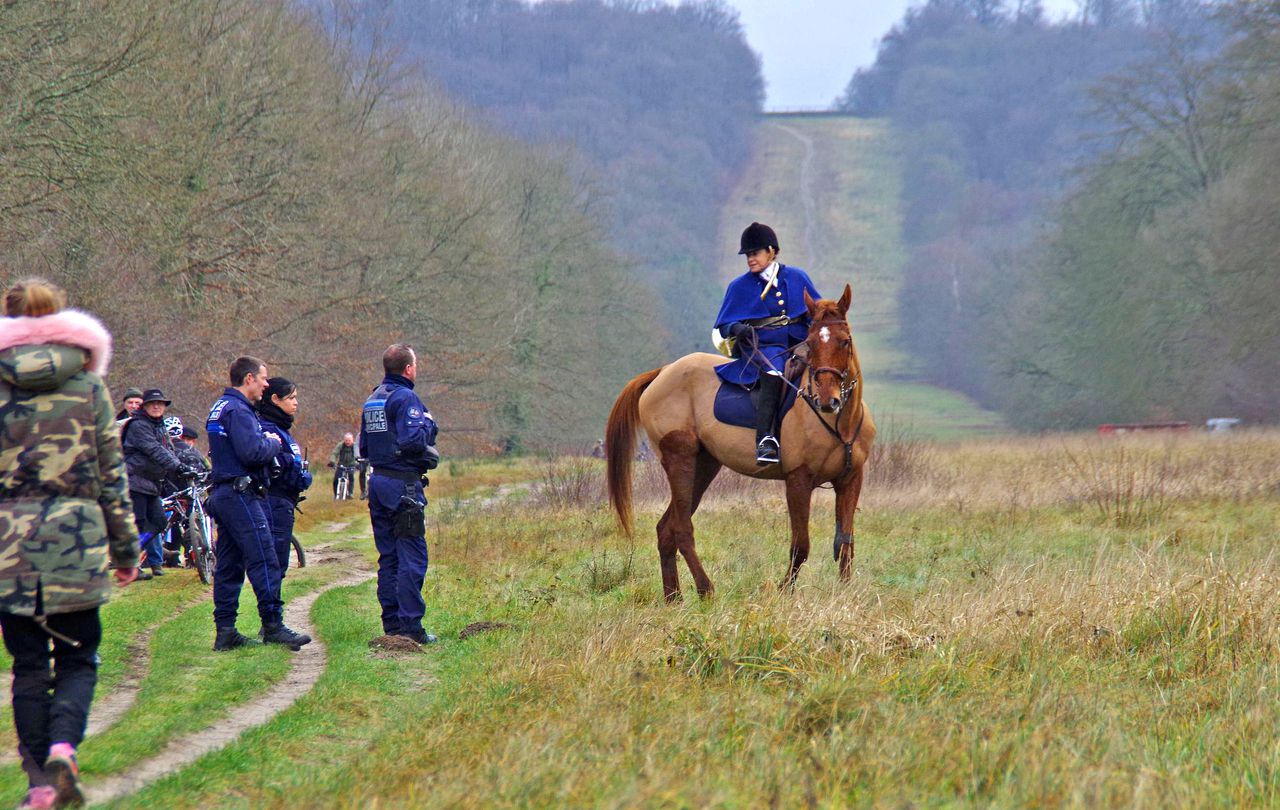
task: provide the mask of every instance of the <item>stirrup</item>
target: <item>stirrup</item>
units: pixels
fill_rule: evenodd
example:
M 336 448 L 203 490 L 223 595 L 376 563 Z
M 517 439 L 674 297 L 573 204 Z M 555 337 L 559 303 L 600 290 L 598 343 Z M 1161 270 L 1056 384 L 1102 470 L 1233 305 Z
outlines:
M 773 435 L 767 435 L 758 443 L 756 460 L 758 464 L 775 464 L 780 462 L 778 441 Z

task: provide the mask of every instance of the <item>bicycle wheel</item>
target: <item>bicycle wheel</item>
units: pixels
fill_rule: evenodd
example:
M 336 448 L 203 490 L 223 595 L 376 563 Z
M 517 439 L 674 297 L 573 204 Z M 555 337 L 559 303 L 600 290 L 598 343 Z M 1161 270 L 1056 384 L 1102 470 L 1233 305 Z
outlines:
M 212 530 L 212 522 L 202 508 L 193 508 L 188 526 L 189 538 L 194 563 L 201 581 L 207 585 L 212 585 L 216 558 Z
M 344 500 L 348 499 L 349 482 L 345 475 L 339 479 L 335 496 L 335 500 Z
M 290 536 L 291 544 L 296 555 L 297 559 L 297 568 L 306 568 L 306 558 L 304 548 L 296 536 Z

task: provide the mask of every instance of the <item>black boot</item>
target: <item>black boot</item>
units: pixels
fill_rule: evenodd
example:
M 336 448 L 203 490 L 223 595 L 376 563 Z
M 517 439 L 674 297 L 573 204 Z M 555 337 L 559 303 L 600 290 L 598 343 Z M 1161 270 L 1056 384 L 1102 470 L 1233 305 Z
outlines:
M 238 632 L 235 627 L 230 627 L 226 628 L 217 628 L 217 632 L 215 642 L 213 648 L 214 651 L 225 651 L 256 643 Z
M 422 628 L 412 631 L 402 631 L 396 635 L 408 638 L 420 644 L 424 645 L 436 643 L 438 639 L 435 635 L 426 633 Z
M 783 384 L 782 378 L 776 375 L 762 373 L 756 386 L 751 393 L 752 404 L 755 408 L 757 448 L 757 464 L 775 464 L 780 462 L 780 449 L 778 440 L 774 434 L 777 414 L 779 408 Z
M 264 643 L 271 644 L 281 644 L 288 647 L 293 651 L 297 651 L 313 640 L 309 635 L 296 633 L 282 623 L 264 625 L 262 637 Z

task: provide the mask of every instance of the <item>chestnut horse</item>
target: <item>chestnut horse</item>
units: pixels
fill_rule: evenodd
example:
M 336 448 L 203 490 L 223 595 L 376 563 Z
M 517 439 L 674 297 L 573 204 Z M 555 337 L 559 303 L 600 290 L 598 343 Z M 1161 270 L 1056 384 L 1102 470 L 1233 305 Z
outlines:
M 750 477 L 784 480 L 791 527 L 790 566 L 781 586 L 791 588 L 810 551 L 809 523 L 812 490 L 820 484 L 832 482 L 836 493 L 836 525 L 833 551 L 842 579 L 848 580 L 854 551 L 853 538 L 854 517 L 863 481 L 863 469 L 876 431 L 865 401 L 859 361 L 846 317 L 852 294 L 847 284 L 839 301 L 804 299 L 812 322 L 807 338 L 808 362 L 799 384 L 801 394 L 781 424 L 781 463 L 762 467 L 757 464 L 754 430 L 720 423 L 713 415 L 713 404 L 720 382 L 713 369 L 726 361 L 722 356 L 697 352 L 635 378 L 624 387 L 610 413 L 606 430 L 607 480 L 610 501 L 626 534 L 632 534 L 631 467 L 637 428 L 642 426 L 657 452 L 669 484 L 672 498 L 656 529 L 664 596 L 669 602 L 680 598 L 676 553 L 683 554 L 699 594 L 705 597 L 714 589 L 696 554 L 692 518 L 704 493 L 723 466 Z

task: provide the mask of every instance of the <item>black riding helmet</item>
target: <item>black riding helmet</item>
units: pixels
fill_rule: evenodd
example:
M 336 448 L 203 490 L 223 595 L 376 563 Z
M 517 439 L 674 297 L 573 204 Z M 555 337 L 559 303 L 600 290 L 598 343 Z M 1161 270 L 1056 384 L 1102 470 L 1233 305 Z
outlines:
M 739 255 L 745 255 L 764 248 L 772 248 L 776 251 L 781 250 L 774 230 L 766 225 L 753 221 L 743 232 L 741 236 Z

